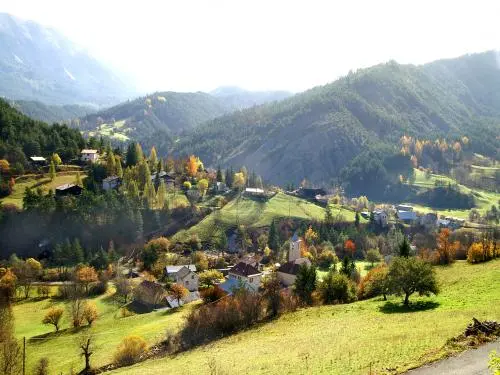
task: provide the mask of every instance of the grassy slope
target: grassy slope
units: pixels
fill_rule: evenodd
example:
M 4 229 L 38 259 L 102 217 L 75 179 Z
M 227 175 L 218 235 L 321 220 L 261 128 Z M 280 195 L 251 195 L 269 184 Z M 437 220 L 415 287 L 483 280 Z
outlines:
M 76 172 L 75 174 L 59 175 L 52 181 L 48 178 L 44 178 L 39 180 L 31 179 L 24 180 L 21 182 L 15 184 L 12 194 L 0 200 L 1 203 L 8 204 L 6 203 L 14 204 L 22 209 L 23 201 L 22 203 L 24 192 L 27 187 L 32 187 L 36 184 L 41 187 L 46 191 L 53 189 L 60 185 L 68 183 L 74 183 L 76 176 Z M 82 179 L 87 176 L 85 174 L 81 174 Z
M 485 211 L 490 209 L 493 204 L 497 205 L 500 200 L 500 194 L 476 189 L 471 189 L 463 185 L 459 185 L 460 190 L 464 193 L 468 194 L 471 193 L 474 195 L 476 202 L 476 207 L 483 215 Z M 457 182 L 448 176 L 432 174 L 429 179 L 425 179 L 425 173 L 419 170 L 415 169 L 415 173 L 416 179 L 414 185 L 424 188 L 434 188 L 436 180 L 446 181 L 444 182 L 454 184 Z M 435 212 L 447 216 L 452 216 L 460 218 L 468 218 L 469 210 L 435 210 L 430 207 L 418 205 L 414 204 L 415 208 L 419 211 L 426 212 Z
M 143 337 L 150 343 L 154 343 L 165 336 L 167 330 L 176 329 L 184 316 L 184 311 L 173 312 L 156 312 L 135 315 L 128 317 L 121 317 L 119 305 L 109 296 L 105 296 L 94 299 L 99 311 L 99 318 L 90 329 L 85 328 L 79 332 L 70 330 L 62 331 L 57 335 L 51 334 L 45 340 L 29 339 L 35 336 L 42 335 L 53 331 L 53 326 L 46 326 L 40 323 L 48 308 L 57 305 L 65 306 L 61 302 L 50 300 L 20 302 L 14 306 L 16 336 L 20 338 L 25 336 L 27 341 L 27 373 L 31 373 L 33 367 L 40 358 L 48 357 L 50 365 L 50 373 L 68 373 L 71 368 L 79 371 L 82 367 L 82 361 L 77 346 L 81 333 L 90 333 L 95 334 L 96 349 L 91 361 L 93 366 L 100 366 L 111 362 L 114 351 L 122 339 L 128 335 L 139 335 Z M 67 310 L 65 313 L 64 320 L 61 330 L 69 326 Z
M 325 306 L 301 310 L 284 316 L 277 320 L 175 357 L 149 361 L 130 368 L 117 370 L 113 373 L 126 375 L 133 374 L 149 375 L 162 373 L 169 374 L 197 374 L 210 372 L 209 364 L 218 368 L 219 373 L 258 374 L 367 374 L 371 362 L 375 373 L 385 373 L 387 368 L 397 368 L 398 372 L 444 355 L 439 350 L 448 339 L 461 333 L 473 316 L 479 319 L 500 319 L 500 259 L 485 264 L 469 265 L 464 262 L 458 262 L 450 267 L 437 269 L 443 292 L 438 296 L 430 298 L 421 297 L 422 301 L 435 303 L 437 307 L 414 312 L 395 312 L 393 308 L 386 312 L 381 311 L 385 303 L 378 298 L 347 305 Z M 419 300 L 413 295 L 413 302 Z
M 218 221 L 225 225 L 229 226 L 236 225 L 236 223 L 251 227 L 261 227 L 269 225 L 275 218 L 292 216 L 294 218 L 323 220 L 324 216 L 324 208 L 299 198 L 279 193 L 272 198 L 264 202 L 243 197 L 233 200 L 221 209 L 209 215 L 199 223 L 186 231 L 182 231 L 176 234 L 175 238 L 181 238 L 187 234 L 197 233 L 203 239 L 207 237 L 214 226 L 214 222 Z

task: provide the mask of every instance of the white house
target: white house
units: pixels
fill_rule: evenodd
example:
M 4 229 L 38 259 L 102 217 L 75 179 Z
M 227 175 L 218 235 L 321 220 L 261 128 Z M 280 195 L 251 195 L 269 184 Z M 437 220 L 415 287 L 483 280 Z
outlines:
M 256 291 L 260 288 L 261 284 L 262 273 L 257 269 L 251 265 L 244 262 L 240 262 L 230 269 L 228 273 L 228 280 L 225 282 L 219 285 L 222 289 L 228 292 L 233 292 L 230 290 L 236 286 L 240 286 L 245 288 L 251 291 Z
M 294 284 L 299 270 L 301 265 L 305 264 L 308 266 L 312 265 L 309 259 L 301 257 L 301 252 L 300 248 L 301 240 L 295 233 L 290 242 L 290 246 L 288 256 L 288 262 L 285 263 L 278 268 L 277 273 L 278 278 L 282 284 L 288 287 Z
M 180 266 L 167 266 L 166 269 L 167 277 L 171 278 L 175 283 L 183 285 L 187 289 L 192 292 L 198 290 L 199 286 L 199 277 L 196 273 L 196 265 L 182 265 Z
M 81 160 L 85 162 L 95 162 L 98 160 L 99 156 L 98 150 L 92 149 L 83 149 L 81 152 Z

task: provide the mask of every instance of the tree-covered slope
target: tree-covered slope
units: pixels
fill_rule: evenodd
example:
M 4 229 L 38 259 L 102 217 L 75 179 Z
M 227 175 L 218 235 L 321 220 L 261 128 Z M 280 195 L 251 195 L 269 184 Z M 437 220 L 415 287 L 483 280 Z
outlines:
M 70 123 L 75 119 L 85 116 L 96 111 L 94 107 L 78 105 L 77 104 L 59 105 L 48 105 L 38 101 L 32 101 L 18 100 L 11 103 L 12 106 L 33 119 L 49 123 Z
M 258 105 L 264 104 L 270 102 L 284 99 L 292 95 L 290 92 L 284 91 L 250 91 L 238 87 L 228 86 L 222 86 L 210 92 L 210 94 L 220 99 L 225 108 L 235 110 L 247 108 Z
M 174 149 L 179 154 L 195 153 L 201 157 L 207 165 L 248 165 L 267 180 L 278 183 L 298 182 L 305 177 L 314 182 L 324 182 L 339 175 L 341 171 L 353 159 L 363 153 L 384 148 L 384 152 L 395 152 L 399 138 L 404 134 L 429 138 L 468 135 L 471 140 L 471 147 L 494 157 L 498 155 L 499 141 L 500 95 L 495 93 L 500 90 L 500 71 L 496 66 L 496 53 L 491 52 L 435 62 L 423 66 L 403 65 L 391 62 L 358 71 L 327 85 L 315 88 L 287 99 L 239 111 L 213 120 L 195 129 L 176 143 Z

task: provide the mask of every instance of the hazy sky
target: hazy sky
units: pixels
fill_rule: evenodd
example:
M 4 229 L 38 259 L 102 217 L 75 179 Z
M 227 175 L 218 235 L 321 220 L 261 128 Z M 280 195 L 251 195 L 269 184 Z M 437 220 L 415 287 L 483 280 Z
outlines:
M 343 1 L 211 0 L 140 1 L 118 0 L 0 0 L 0 10 L 53 27 L 87 49 L 98 58 L 133 77 L 141 90 L 207 91 L 221 85 L 236 85 L 249 89 L 282 89 L 298 91 L 329 82 L 353 69 L 369 66 L 392 59 L 404 63 L 422 63 L 440 58 L 499 48 L 500 40 L 500 1 L 466 1 L 347 0 Z

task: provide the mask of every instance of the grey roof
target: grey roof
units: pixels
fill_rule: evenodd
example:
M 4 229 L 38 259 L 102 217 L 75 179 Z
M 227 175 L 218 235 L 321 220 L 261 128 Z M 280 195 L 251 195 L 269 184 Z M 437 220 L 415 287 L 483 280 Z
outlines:
M 184 266 L 178 271 L 176 276 L 181 279 L 188 275 L 192 272 L 188 267 Z
M 297 234 L 297 232 L 295 232 L 291 240 L 291 241 L 295 242 L 299 240 L 299 238 Z
M 185 267 L 191 271 L 194 272 L 197 270 L 195 265 L 193 264 L 188 265 L 166 266 L 166 270 L 167 274 L 175 274 L 179 272 L 183 267 Z
M 66 190 L 75 186 L 77 185 L 72 183 L 66 183 L 68 184 L 64 184 L 56 187 L 56 191 L 57 190 L 61 191 Z
M 412 211 L 398 211 L 397 215 L 400 220 L 415 220 L 417 216 L 416 217 L 416 212 Z

